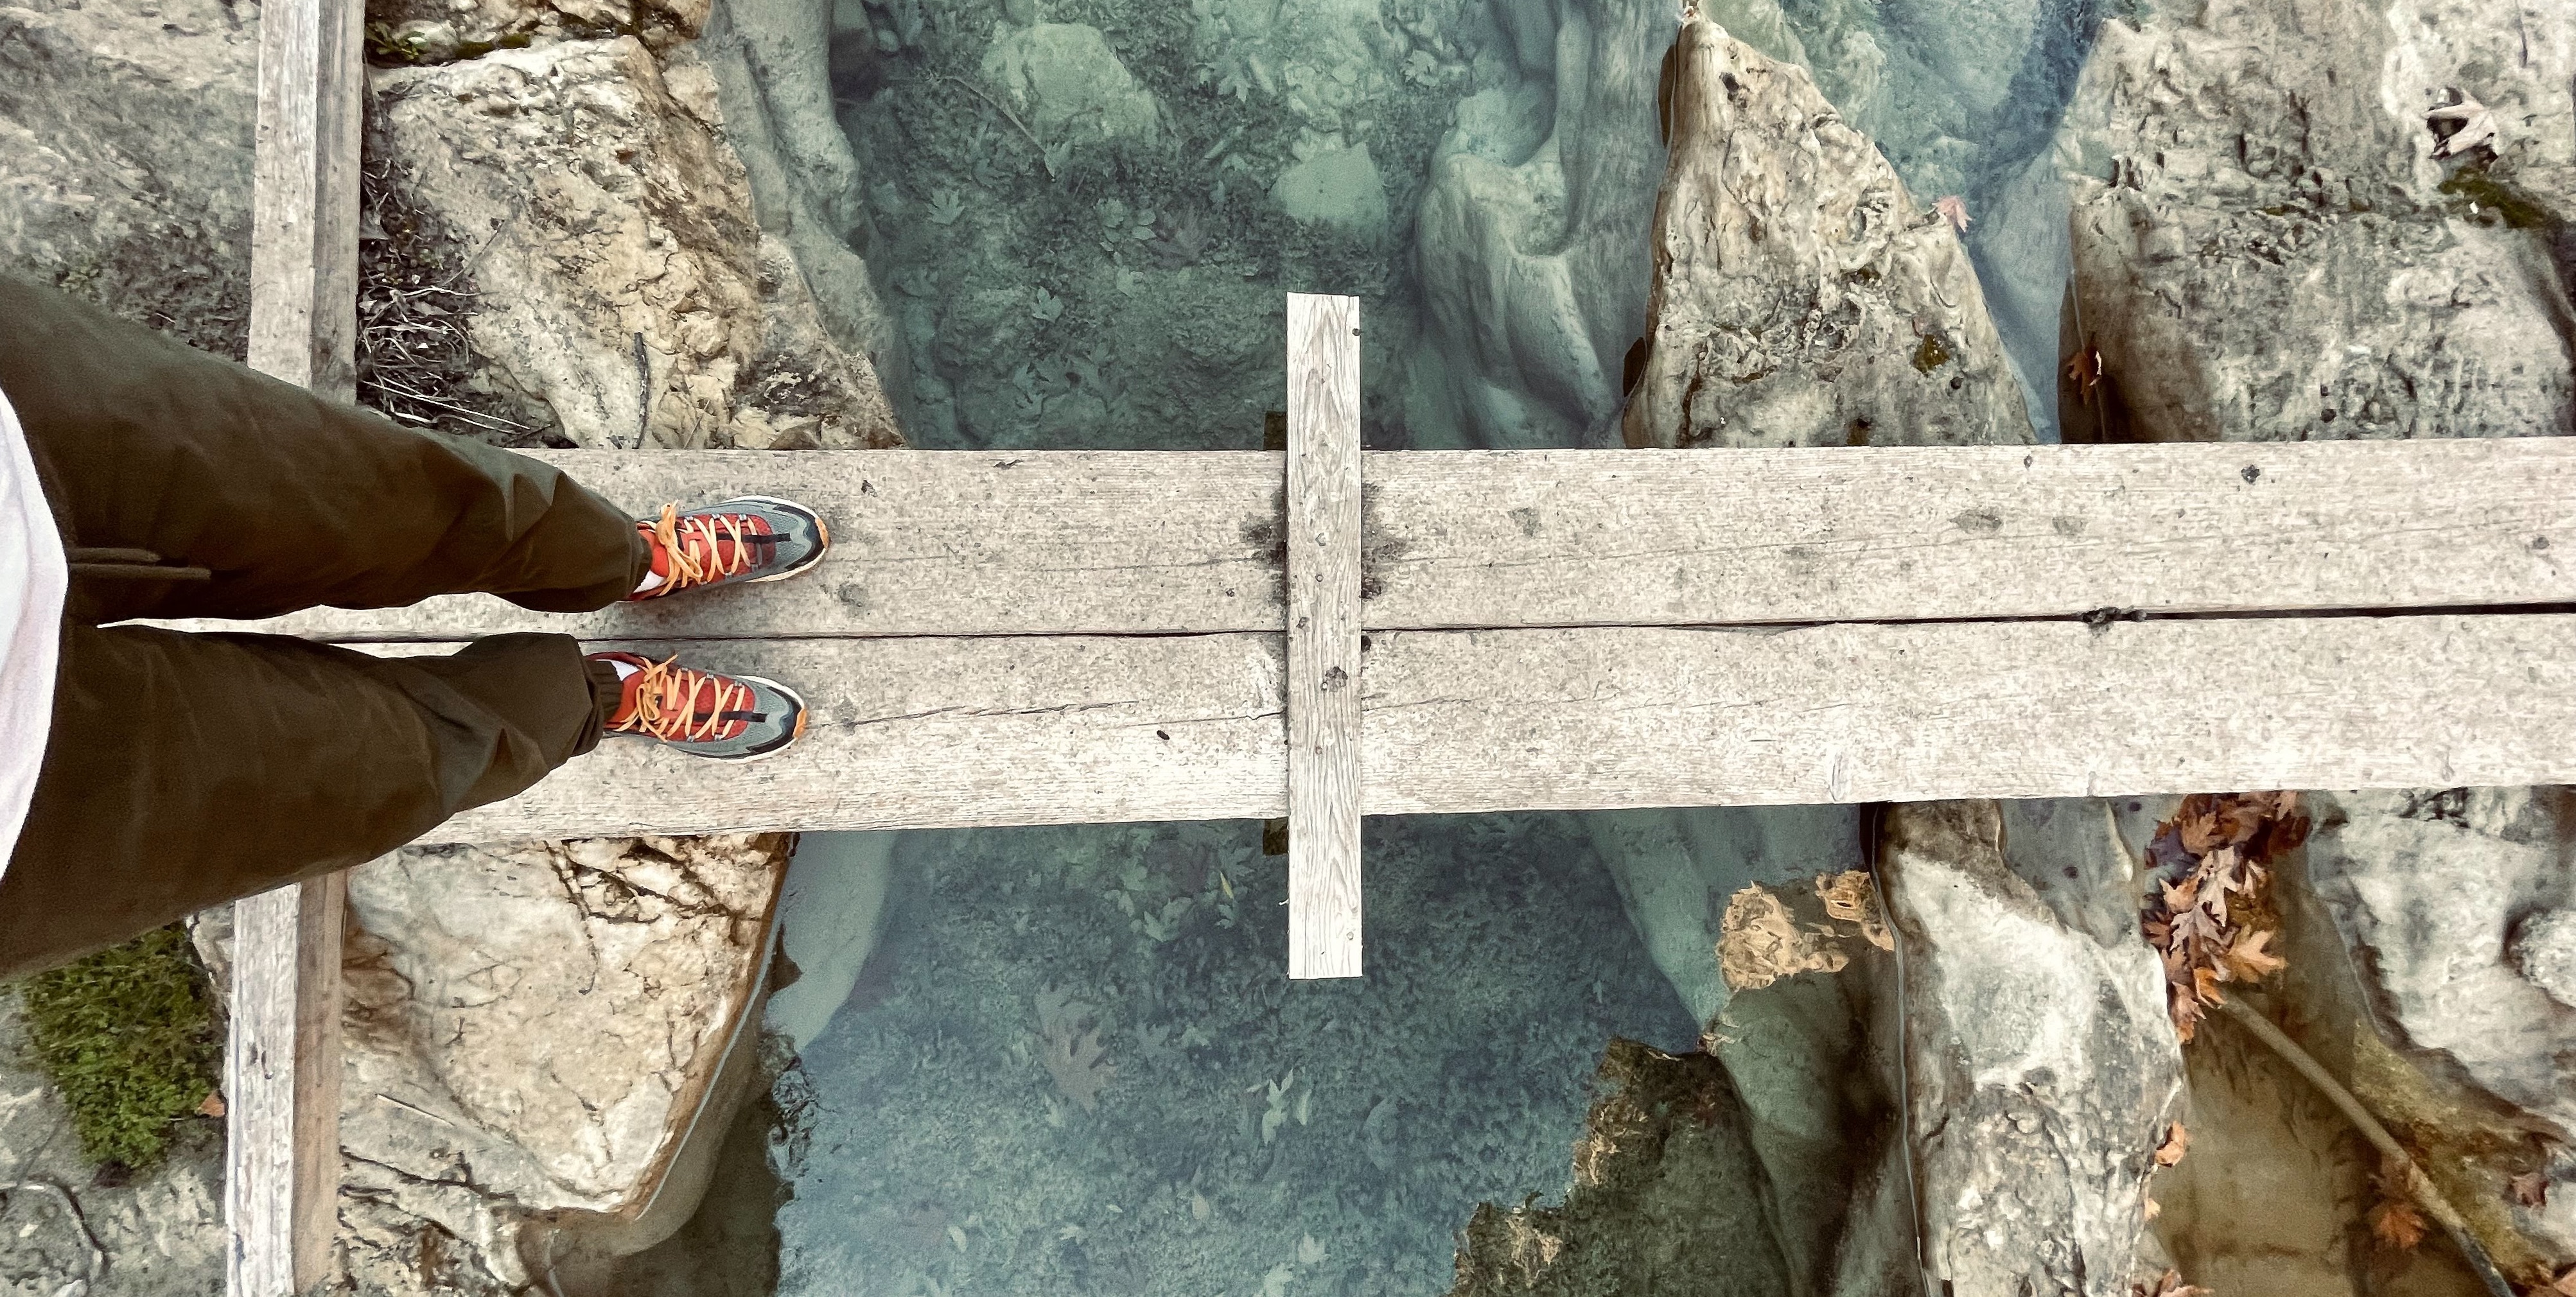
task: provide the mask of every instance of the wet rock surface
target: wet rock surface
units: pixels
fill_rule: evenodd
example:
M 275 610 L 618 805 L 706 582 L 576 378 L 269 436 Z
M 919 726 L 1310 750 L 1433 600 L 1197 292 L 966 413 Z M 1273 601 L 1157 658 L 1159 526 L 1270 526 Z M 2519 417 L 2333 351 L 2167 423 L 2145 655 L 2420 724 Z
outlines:
M 2134 936 L 2107 943 L 2070 927 L 2004 861 L 2002 816 L 1995 802 L 1904 804 L 1890 809 L 1880 868 L 1907 973 L 1905 1046 L 1912 1126 L 1929 1274 L 1965 1293 L 2055 1292 L 2126 1296 L 2144 1223 L 2150 1153 L 2183 1099 L 2181 1056 L 2165 1007 L 2156 956 Z
M 2294 0 L 2151 6 L 2142 23 L 2105 22 L 2072 108 L 2060 160 L 2073 184 L 2073 257 L 2081 342 L 2097 349 L 2130 437 L 2142 440 L 2238 440 L 2551 435 L 2573 432 L 2565 241 L 2571 139 L 2569 8 L 2431 0 L 2380 10 Z M 2499 127 L 2493 143 L 2443 158 L 2428 112 L 2457 90 L 2489 106 Z
M 1647 350 L 1624 417 L 1629 446 L 1947 444 L 2022 442 L 2031 436 L 2021 394 L 1983 301 L 1976 275 L 1948 220 L 1917 202 L 1867 137 L 1844 122 L 1802 69 L 1773 61 L 1704 20 L 1685 25 L 1668 67 L 1672 164 L 1657 204 Z

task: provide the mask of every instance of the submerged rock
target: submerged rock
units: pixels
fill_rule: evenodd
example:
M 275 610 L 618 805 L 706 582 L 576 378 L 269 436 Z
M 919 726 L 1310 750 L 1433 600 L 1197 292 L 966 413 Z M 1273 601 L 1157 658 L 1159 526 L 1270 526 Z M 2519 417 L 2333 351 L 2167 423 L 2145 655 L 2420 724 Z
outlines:
M 1560 1207 L 1480 1205 L 1461 1236 L 1453 1297 L 1489 1297 L 1525 1293 L 1586 1297 L 1593 1294 L 1674 1292 L 1769 1297 L 1800 1289 L 1774 1242 L 1746 1133 L 1747 1115 L 1725 1067 L 1710 1055 L 1674 1056 L 1622 1038 L 1612 1040 L 1602 1060 L 1583 1139 L 1573 1154 L 1573 1184 Z
M 724 143 L 716 82 L 704 65 L 678 58 L 666 70 L 632 37 L 501 52 L 465 63 L 376 73 L 373 139 L 411 203 L 471 245 L 471 271 L 488 290 L 472 303 L 465 324 L 487 385 L 540 411 L 575 444 L 600 447 L 873 446 L 899 444 L 891 412 L 868 360 L 833 343 L 785 243 L 761 238 L 742 167 Z
M 1026 116 L 1031 127 L 1045 140 L 1154 139 L 1159 111 L 1154 96 L 1135 81 L 1098 28 L 1083 24 L 1042 23 L 1023 29 L 1001 28 L 982 62 L 982 73 Z
M 2166 1010 L 2161 970 L 2152 951 L 2133 935 L 2107 943 L 2068 923 L 2005 863 L 2002 815 L 1993 801 L 1900 804 L 1889 811 L 1881 868 L 1906 972 L 1906 1072 L 1928 1267 L 1934 1284 L 1968 1294 L 2061 1293 L 2126 1297 L 2144 1222 L 2151 1154 L 2182 1100 L 2182 1059 Z
M 1654 134 L 1653 68 L 1671 36 L 1671 9 L 1651 0 L 1585 0 L 1580 4 L 1506 6 L 1505 25 L 1516 37 L 1518 73 L 1461 101 L 1454 125 L 1434 155 L 1414 226 L 1426 324 L 1407 399 L 1408 418 L 1419 430 L 1453 430 L 1460 443 L 1495 448 L 1609 444 L 1620 397 L 1620 358 L 1644 319 L 1646 230 L 1663 151 Z
M 1916 201 L 1866 136 L 1843 121 L 1802 69 L 1771 60 L 1704 19 L 1686 24 L 1666 65 L 1672 161 L 1655 213 L 1652 298 L 1644 354 L 1624 417 L 1629 446 L 1985 444 L 2029 441 L 2030 424 L 1970 263 L 1948 222 Z
M 2136 440 L 2282 440 L 2567 434 L 2576 430 L 2565 246 L 2545 227 L 2567 221 L 2576 114 L 2566 90 L 2576 65 L 2567 9 L 2430 0 L 2389 9 L 2288 3 L 2154 5 L 2142 26 L 2106 21 L 2070 111 L 2076 342 L 2096 348 L 2117 406 L 2107 417 Z M 2492 107 L 2501 128 L 2494 147 L 2439 161 L 2426 113 L 2456 88 Z
M 1366 239 L 1374 239 L 1384 234 L 1390 218 L 1383 183 L 1366 142 L 1353 147 L 1321 148 L 1284 171 L 1272 188 L 1272 196 L 1291 217 L 1303 222 L 1333 225 Z

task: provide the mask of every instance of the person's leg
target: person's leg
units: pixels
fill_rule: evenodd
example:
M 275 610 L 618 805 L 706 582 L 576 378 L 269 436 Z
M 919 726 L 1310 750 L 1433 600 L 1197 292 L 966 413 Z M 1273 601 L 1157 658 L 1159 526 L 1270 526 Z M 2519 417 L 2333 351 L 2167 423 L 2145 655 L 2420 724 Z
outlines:
M 630 595 L 649 569 L 652 549 L 629 515 L 539 461 L 471 441 L 402 427 L 374 412 L 334 401 L 190 348 L 41 285 L 0 275 L 0 385 L 22 423 L 68 546 L 146 549 L 172 562 L 211 569 L 211 581 L 75 580 L 74 619 L 99 623 L 131 617 L 264 617 L 315 606 L 392 607 L 444 593 L 487 591 L 540 611 L 588 611 Z
M 563 635 L 499 635 L 447 657 L 384 658 L 286 637 L 244 634 L 190 635 L 143 627 L 93 628 L 67 625 L 50 735 L 28 820 L 0 877 L 0 980 L 53 966 L 216 904 L 361 863 L 398 848 L 457 812 L 514 795 L 597 742 L 620 689 L 613 669 L 585 659 L 577 642 Z

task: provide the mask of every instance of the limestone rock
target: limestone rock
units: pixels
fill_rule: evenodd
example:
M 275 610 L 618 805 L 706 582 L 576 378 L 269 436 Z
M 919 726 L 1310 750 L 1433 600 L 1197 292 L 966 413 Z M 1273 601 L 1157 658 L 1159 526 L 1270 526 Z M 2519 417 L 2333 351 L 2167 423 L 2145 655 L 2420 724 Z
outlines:
M 667 1165 L 762 976 L 768 921 L 787 852 L 783 835 L 409 849 L 365 866 L 352 876 L 344 1117 L 345 1197 L 385 1208 L 351 1227 L 398 1241 L 432 1223 L 499 1280 L 515 1286 L 530 1282 L 517 1242 L 526 1221 L 542 1212 L 629 1213 L 641 1209 Z
M 2516 967 L 2525 978 L 2563 1006 L 2576 1010 L 2576 909 L 2556 908 L 2533 914 L 2517 923 L 2508 953 Z
M 17 996 L 0 989 L 0 1297 L 59 1297 L 68 1292 L 93 1297 L 194 1297 L 223 1289 L 224 1249 L 222 1143 L 214 1122 L 189 1121 L 160 1165 L 122 1185 L 102 1185 L 82 1158 L 66 1107 L 31 1055 Z
M 573 443 L 598 447 L 764 445 L 881 446 L 899 443 L 890 409 L 868 361 L 833 344 L 786 243 L 761 239 L 743 170 L 723 141 L 717 82 L 703 65 L 677 58 L 667 74 L 633 37 L 498 52 L 455 65 L 376 72 L 372 147 L 395 161 L 395 183 L 468 246 L 469 269 L 483 289 L 465 324 L 489 386 L 545 410 Z
M 2078 312 L 2137 440 L 2278 440 L 2566 434 L 2576 429 L 2567 284 L 2544 223 L 2567 218 L 2575 52 L 2562 37 L 2576 13 L 2564 0 L 2517 6 L 2430 0 L 2381 11 L 2325 3 L 2154 5 L 2143 27 L 2105 21 L 2069 118 L 2086 125 L 2073 147 L 2073 259 Z M 2425 112 L 2455 87 L 2493 107 L 2504 127 L 2496 153 L 2436 162 Z
M 2576 870 L 2560 835 L 2575 827 L 2563 789 L 2497 788 L 2485 789 L 2349 792 L 2332 794 L 2308 849 L 2310 876 L 2340 931 L 2357 952 L 2386 1023 L 2403 1034 L 2403 1043 L 2446 1056 L 2475 1085 L 2538 1118 L 2565 1138 L 2576 1134 L 2576 1006 L 2562 1000 L 2564 971 L 2576 958 L 2567 915 L 2576 904 Z
M 570 40 L 603 39 L 626 33 L 637 37 L 658 54 L 702 33 L 712 0 L 368 0 L 367 18 L 378 56 L 411 63 L 434 64 L 480 56 L 500 48 L 529 48 Z
M 209 351 L 241 358 L 247 343 L 252 144 L 257 54 L 256 9 L 213 0 L 36 0 L 27 4 L 0 4 L 0 270 L 54 284 Z
M 1656 208 L 1647 356 L 1624 418 L 1629 446 L 2007 443 L 2031 439 L 2023 402 L 1965 252 L 1945 220 L 1917 204 L 1883 157 L 1824 100 L 1804 70 L 1771 60 L 1704 19 L 1685 24 L 1671 70 L 1671 166 Z
M 1084 24 L 1040 23 L 1024 29 L 997 28 L 994 42 L 982 61 L 981 72 L 1012 104 L 1041 139 L 1051 143 L 1126 138 L 1149 140 L 1156 136 L 1159 110 L 1153 95 L 1135 80 L 1108 44 L 1100 29 Z
M 2182 1097 L 2182 1059 L 2164 1004 L 2161 968 L 2142 939 L 2105 943 L 2069 925 L 2006 865 L 2002 852 L 2003 822 L 1995 802 L 1904 803 L 1890 809 L 1881 868 L 1905 969 L 1907 1080 L 1931 1277 L 1963 1294 L 2060 1293 L 2125 1297 L 2141 1235 L 2151 1152 Z
M 1332 225 L 1371 241 L 1385 233 L 1390 216 L 1380 173 L 1365 141 L 1354 148 L 1330 147 L 1317 150 L 1282 173 L 1272 188 L 1272 196 L 1291 217 L 1300 221 Z

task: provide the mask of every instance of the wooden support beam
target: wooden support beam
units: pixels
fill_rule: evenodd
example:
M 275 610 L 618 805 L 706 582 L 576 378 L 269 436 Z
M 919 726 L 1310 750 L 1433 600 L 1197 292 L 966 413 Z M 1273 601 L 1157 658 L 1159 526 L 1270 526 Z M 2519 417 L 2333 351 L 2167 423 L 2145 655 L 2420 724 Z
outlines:
M 2080 622 L 1857 624 L 1734 630 L 1638 628 L 1371 633 L 1360 694 L 1359 812 L 1364 815 L 1997 797 L 2105 796 L 2234 789 L 2549 784 L 2576 781 L 2576 614 Z M 638 739 L 614 738 L 518 797 L 462 815 L 423 839 L 439 843 L 669 833 L 1259 819 L 1289 811 L 1285 638 L 1278 633 L 1195 636 L 900 638 L 634 645 L 720 670 L 759 668 L 805 693 L 817 717 L 796 748 L 711 781 L 698 761 Z M 402 645 L 387 652 L 451 651 L 456 645 Z
M 1289 294 L 1287 306 L 1287 778 L 1289 837 L 1289 977 L 1296 979 L 1361 976 L 1362 911 L 1360 856 L 1361 579 L 1360 308 L 1356 297 Z
M 231 1027 L 226 1060 L 228 1119 L 226 1151 L 227 1287 L 233 1297 L 288 1297 L 326 1279 L 338 1223 L 341 965 L 345 878 L 335 875 L 236 903 Z M 343 400 L 353 396 L 363 75 L 361 0 L 267 0 L 260 11 L 249 364 L 265 373 Z
M 2073 616 L 2094 609 L 2249 612 L 2576 603 L 2576 438 L 2447 441 L 1666 451 L 1365 452 L 1363 630 Z M 1283 455 L 1263 452 L 557 452 L 540 453 L 632 511 L 750 491 L 807 499 L 832 521 L 836 546 L 822 567 L 789 583 L 720 590 L 571 617 L 528 612 L 487 596 L 450 597 L 395 611 L 319 610 L 258 627 L 337 640 L 457 639 L 508 631 L 559 630 L 594 639 L 1273 631 L 1284 623 Z

